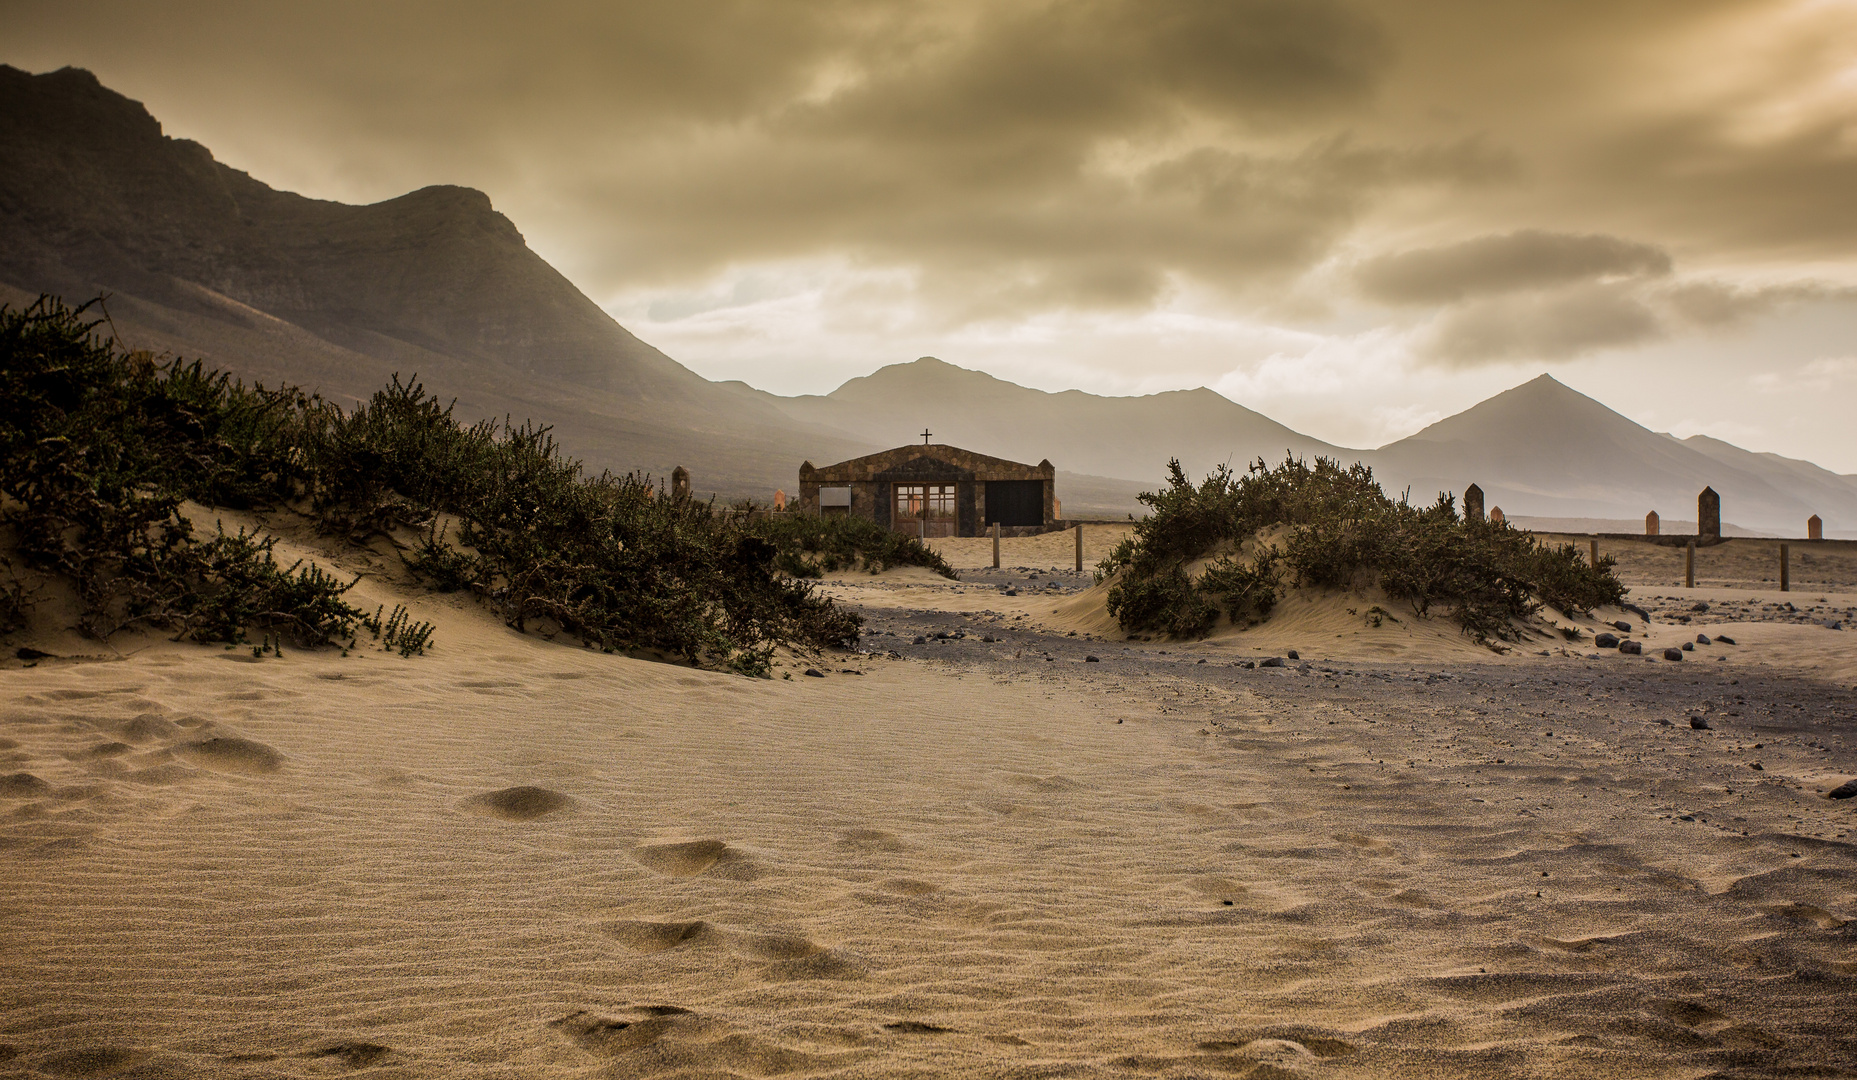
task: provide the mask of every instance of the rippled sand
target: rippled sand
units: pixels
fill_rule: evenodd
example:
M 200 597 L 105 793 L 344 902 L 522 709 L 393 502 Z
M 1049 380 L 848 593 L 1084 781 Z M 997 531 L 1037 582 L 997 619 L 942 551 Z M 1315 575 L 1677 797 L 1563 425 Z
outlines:
M 515 635 L 467 607 L 447 607 L 432 656 L 235 653 L 158 644 L 118 662 L 8 667 L 0 683 L 0 1076 L 394 1076 L 1745 1076 L 1856 1072 L 1857 806 L 1823 794 L 1856 771 L 1857 691 L 1741 661 L 1719 666 L 1552 660 L 1377 664 L 1315 660 L 1311 669 L 1240 670 L 1151 644 L 1087 663 L 1080 640 L 1021 631 L 1012 649 L 968 638 L 901 660 L 835 657 L 820 678 L 756 681 L 607 656 Z

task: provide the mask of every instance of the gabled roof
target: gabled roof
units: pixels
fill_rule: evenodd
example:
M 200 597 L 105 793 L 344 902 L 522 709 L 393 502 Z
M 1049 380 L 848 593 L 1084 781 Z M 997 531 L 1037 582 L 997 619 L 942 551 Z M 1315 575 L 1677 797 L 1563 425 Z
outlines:
M 1047 459 L 1034 466 L 942 444 L 908 445 L 819 468 L 806 464 L 801 467 L 801 476 L 826 482 L 837 481 L 949 482 L 960 480 L 1052 479 L 1056 470 Z

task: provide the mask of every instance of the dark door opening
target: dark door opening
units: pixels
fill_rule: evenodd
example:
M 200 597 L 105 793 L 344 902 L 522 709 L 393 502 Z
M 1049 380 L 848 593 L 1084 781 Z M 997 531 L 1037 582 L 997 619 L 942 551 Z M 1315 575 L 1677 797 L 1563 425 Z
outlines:
M 986 485 L 985 512 L 985 523 L 989 525 L 996 523 L 1007 527 L 1036 527 L 1044 525 L 1044 481 L 1040 480 L 1022 481 L 988 481 Z

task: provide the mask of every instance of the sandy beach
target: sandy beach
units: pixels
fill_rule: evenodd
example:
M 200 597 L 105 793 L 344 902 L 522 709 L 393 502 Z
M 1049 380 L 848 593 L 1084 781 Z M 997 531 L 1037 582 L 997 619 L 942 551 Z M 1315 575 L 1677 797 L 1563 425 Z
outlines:
M 1079 626 L 1089 583 L 1065 572 L 1069 536 L 1008 542 L 1007 570 L 970 569 L 957 584 L 914 570 L 824 583 L 870 618 L 861 652 L 793 659 L 769 682 L 620 657 L 515 634 L 461 597 L 404 596 L 437 630 L 430 656 L 293 651 L 280 658 L 151 640 L 108 660 L 8 660 L 0 673 L 0 988 L 0 1076 L 163 1077 L 1340 1076 L 1693 1077 L 1857 1074 L 1850 1002 L 1857 994 L 1857 803 L 1825 796 L 1857 773 L 1857 633 L 1796 621 L 1751 590 L 1653 590 L 1661 610 L 1713 600 L 1687 623 L 1620 613 L 1650 645 L 1729 635 L 1674 662 L 1543 646 L 1494 655 L 1432 619 L 1336 639 L 1312 621 L 1188 644 L 1131 641 Z M 1856 582 L 1809 600 L 1850 604 Z M 1399 649 L 1376 652 L 1375 632 L 1405 635 Z M 1296 649 L 1282 668 L 1242 666 Z

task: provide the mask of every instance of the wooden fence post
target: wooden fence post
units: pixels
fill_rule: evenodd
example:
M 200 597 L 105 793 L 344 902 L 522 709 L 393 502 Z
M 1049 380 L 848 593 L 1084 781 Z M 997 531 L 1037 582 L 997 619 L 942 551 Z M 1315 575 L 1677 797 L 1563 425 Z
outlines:
M 992 565 L 994 569 L 1000 568 L 1000 523 L 996 520 L 992 525 L 992 546 L 993 550 Z
M 1785 592 L 1790 591 L 1789 556 L 1789 544 L 1781 543 L 1779 547 L 1780 575 L 1780 591 Z
M 1685 588 L 1694 588 L 1694 578 L 1696 543 L 1692 540 L 1687 543 L 1686 552 L 1685 579 Z
M 1082 572 L 1084 563 L 1083 558 L 1083 526 L 1080 524 L 1075 527 L 1075 568 L 1077 572 Z
M 1599 560 L 1598 547 L 1598 541 L 1596 537 L 1589 540 L 1589 551 L 1590 565 L 1596 569 Z

